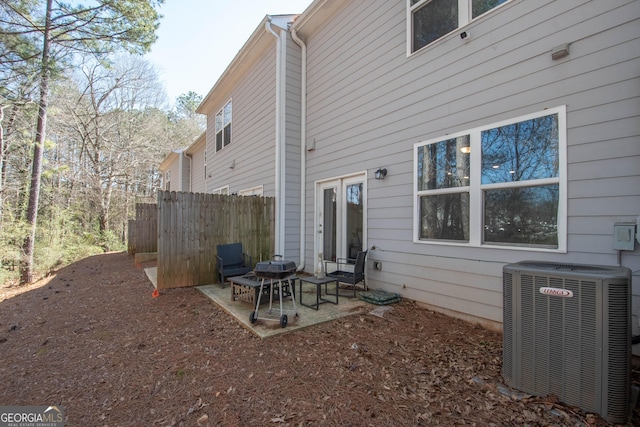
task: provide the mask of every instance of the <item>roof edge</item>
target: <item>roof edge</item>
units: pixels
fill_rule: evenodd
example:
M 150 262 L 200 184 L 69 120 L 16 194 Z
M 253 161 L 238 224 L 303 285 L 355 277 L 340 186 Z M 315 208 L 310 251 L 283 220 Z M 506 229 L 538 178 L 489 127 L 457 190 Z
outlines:
M 206 144 L 206 130 L 199 135 L 189 147 L 185 150 L 185 154 L 190 155 L 194 153 L 199 145 L 201 145 L 204 141 Z
M 340 9 L 348 3 L 340 0 L 314 0 L 302 14 L 297 17 L 292 25 L 294 27 L 295 31 L 308 37 L 314 31 L 326 20 L 335 14 Z
M 197 108 L 196 112 L 202 114 L 209 114 L 216 106 L 215 99 L 219 92 L 219 89 L 229 82 L 233 82 L 239 79 L 241 75 L 250 68 L 251 62 L 246 60 L 252 55 L 265 49 L 268 44 L 264 42 L 273 38 L 265 29 L 266 22 L 271 22 L 283 31 L 288 31 L 288 25 L 293 22 L 297 15 L 265 15 L 265 16 L 249 38 L 238 52 L 232 61 L 219 78 Z M 258 48 L 262 48 L 254 52 L 253 50 Z
M 175 149 L 170 152 L 163 160 L 160 164 L 159 166 L 159 170 L 163 171 L 167 170 L 172 162 L 184 152 L 184 149 Z

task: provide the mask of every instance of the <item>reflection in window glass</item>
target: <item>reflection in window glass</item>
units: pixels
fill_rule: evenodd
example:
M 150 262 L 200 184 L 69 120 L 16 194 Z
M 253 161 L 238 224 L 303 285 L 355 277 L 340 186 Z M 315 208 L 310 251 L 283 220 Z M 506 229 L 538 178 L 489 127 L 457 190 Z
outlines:
M 559 185 L 547 185 L 534 187 L 523 187 L 488 190 L 484 191 L 484 232 L 483 241 L 489 243 L 509 243 L 521 245 L 539 245 L 551 247 L 557 247 L 558 243 L 557 216 L 558 209 Z
M 426 46 L 459 28 L 468 24 L 473 19 L 510 0 L 410 0 L 407 7 L 410 11 L 411 17 L 408 23 L 411 35 L 407 42 L 411 42 L 410 51 L 414 52 Z
M 512 119 L 467 130 L 460 137 L 443 136 L 414 145 L 415 179 L 415 197 L 414 240 L 443 240 L 468 242 L 472 245 L 488 245 L 519 246 L 566 250 L 566 107 L 560 106 Z
M 221 130 L 216 133 L 216 151 L 218 151 L 222 149 L 223 145 L 223 134 L 222 130 Z
M 470 184 L 470 148 L 469 135 L 465 135 L 460 137 L 446 140 L 419 147 L 418 150 L 418 191 L 448 188 L 465 187 Z
M 363 183 L 357 183 L 346 186 L 346 207 L 347 211 L 346 226 L 347 250 L 348 258 L 355 258 L 358 251 L 362 251 L 363 229 Z
M 216 151 L 218 151 L 225 147 L 231 143 L 231 133 L 232 111 L 232 103 L 230 100 L 216 115 L 215 119 L 216 139 Z
M 432 0 L 413 12 L 413 52 L 427 45 L 454 30 L 458 27 L 458 2 L 449 0 Z
M 472 18 L 477 17 L 499 5 L 507 1 L 508 0 L 472 0 Z
M 465 192 L 461 193 L 455 193 L 420 197 L 420 239 L 438 239 L 464 241 L 469 241 L 469 193 Z
M 231 123 L 231 119 L 232 107 L 231 101 L 227 103 L 224 108 L 224 124 L 225 126 Z
M 231 141 L 231 123 L 224 128 L 224 146 L 227 146 Z
M 324 189 L 324 195 L 323 228 L 323 254 L 324 260 L 336 261 L 337 257 L 336 235 L 337 217 L 337 213 L 336 188 Z
M 558 177 L 559 169 L 558 151 L 559 147 L 558 120 L 558 114 L 554 114 L 486 130 L 481 133 L 482 153 L 482 184 L 511 182 Z

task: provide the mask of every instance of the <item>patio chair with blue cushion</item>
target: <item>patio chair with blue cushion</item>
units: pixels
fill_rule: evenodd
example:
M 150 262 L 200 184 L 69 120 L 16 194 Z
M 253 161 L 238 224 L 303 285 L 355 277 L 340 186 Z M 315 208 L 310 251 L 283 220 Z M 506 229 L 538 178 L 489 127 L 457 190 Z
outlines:
M 335 278 L 339 282 L 343 284 L 347 284 L 349 289 L 353 289 L 355 298 L 357 290 L 367 290 L 365 279 L 365 260 L 367 252 L 366 250 L 357 252 L 355 259 L 347 258 L 338 258 L 335 262 L 325 261 L 325 269 L 327 277 Z M 328 264 L 335 264 L 337 268 L 333 271 L 328 271 Z M 362 287 L 357 286 L 362 282 Z
M 251 264 L 251 257 L 247 254 L 243 252 L 241 243 L 233 243 L 227 244 L 217 245 L 217 261 L 218 279 L 219 283 L 223 284 L 227 277 L 240 276 L 252 271 Z

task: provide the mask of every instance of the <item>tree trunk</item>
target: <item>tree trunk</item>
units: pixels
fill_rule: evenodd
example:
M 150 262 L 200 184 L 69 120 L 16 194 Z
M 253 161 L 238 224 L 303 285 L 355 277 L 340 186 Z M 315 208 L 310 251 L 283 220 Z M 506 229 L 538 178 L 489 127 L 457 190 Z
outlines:
M 107 181 L 106 188 L 101 192 L 100 209 L 98 217 L 99 217 L 99 230 L 101 234 L 102 234 L 109 229 L 110 215 L 110 209 L 111 199 L 113 191 L 113 179 L 109 178 Z
M 3 206 L 4 196 L 5 158 L 5 146 L 3 126 L 4 114 L 4 109 L 8 106 L 0 106 L 0 230 L 2 229 L 3 219 Z
M 127 179 L 124 184 L 124 194 L 125 198 L 124 205 L 124 219 L 122 223 L 122 227 L 121 242 L 126 245 L 128 237 L 128 225 L 130 202 L 129 183 L 129 179 Z
M 20 284 L 25 284 L 33 282 L 33 263 L 34 247 L 36 232 L 38 207 L 42 168 L 49 92 L 50 68 L 50 43 L 51 19 L 52 0 L 47 0 L 41 69 L 40 98 L 37 121 L 36 136 L 34 146 L 32 170 L 27 211 L 27 222 L 30 228 L 30 233 L 25 239 L 23 246 L 23 257 L 20 266 Z
M 16 105 L 12 105 L 12 110 L 8 124 L 5 128 L 4 123 L 4 109 L 10 106 L 9 105 L 0 106 L 0 231 L 2 228 L 4 213 L 4 205 L 6 181 L 6 175 L 7 153 L 8 149 L 5 140 L 5 129 L 7 136 L 11 131 L 12 125 L 15 119 L 17 109 Z

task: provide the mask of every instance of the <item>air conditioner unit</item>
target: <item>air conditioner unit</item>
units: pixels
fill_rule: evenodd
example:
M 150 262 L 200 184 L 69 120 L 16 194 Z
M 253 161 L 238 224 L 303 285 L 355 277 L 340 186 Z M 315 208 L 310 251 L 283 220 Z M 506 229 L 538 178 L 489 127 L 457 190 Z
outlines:
M 584 411 L 598 413 L 609 422 L 624 423 L 628 420 L 630 396 L 631 340 L 631 270 L 622 267 L 578 265 L 530 261 L 523 261 L 518 263 L 505 265 L 503 271 L 503 376 L 509 386 L 527 393 L 539 396 L 555 395 L 566 404 L 579 407 Z

